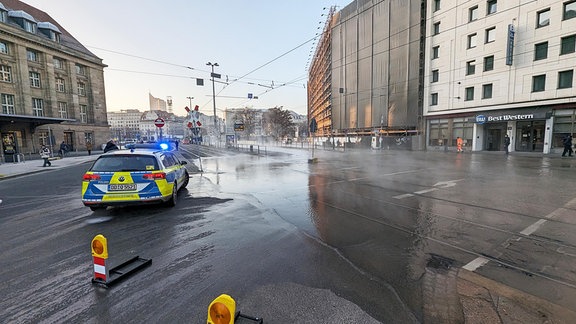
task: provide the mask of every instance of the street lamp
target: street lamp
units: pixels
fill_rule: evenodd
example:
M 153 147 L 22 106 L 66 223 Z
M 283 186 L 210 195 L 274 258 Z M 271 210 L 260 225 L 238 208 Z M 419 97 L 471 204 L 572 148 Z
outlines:
M 189 96 L 185 98 L 189 99 L 190 103 L 189 108 L 192 109 L 192 99 L 194 99 L 194 97 L 191 97 Z
M 220 77 L 220 75 L 215 74 L 214 71 L 214 67 L 220 65 L 217 63 L 213 63 L 209 62 L 205 65 L 211 66 L 211 75 L 213 95 L 213 104 L 214 122 L 214 126 L 219 138 L 220 136 L 220 132 L 218 128 L 217 121 L 216 109 L 215 96 L 215 80 L 214 80 L 216 76 Z

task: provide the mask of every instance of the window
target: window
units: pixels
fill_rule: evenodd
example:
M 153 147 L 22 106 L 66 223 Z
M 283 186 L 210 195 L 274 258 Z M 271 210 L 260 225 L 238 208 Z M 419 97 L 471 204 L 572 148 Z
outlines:
M 542 42 L 544 43 L 539 43 L 535 45 L 535 50 L 534 61 L 535 61 L 548 58 L 547 57 L 548 47 L 548 42 Z
M 494 56 L 489 56 L 484 58 L 484 71 L 490 71 L 494 69 Z
M 475 60 L 471 60 L 473 61 L 468 61 L 466 64 L 466 75 L 471 75 L 475 74 Z
M 545 9 L 537 13 L 537 24 L 536 28 L 547 26 L 550 24 L 550 8 Z
M 558 89 L 572 88 L 573 84 L 573 80 L 574 70 L 570 70 L 566 71 L 562 71 L 558 73 Z
M 78 95 L 83 96 L 87 95 L 86 94 L 86 90 L 85 83 L 81 82 L 78 82 L 77 85 L 77 89 Z
M 36 88 L 40 88 L 41 86 L 40 78 L 40 74 L 36 72 L 29 72 L 30 84 L 30 86 Z
M 439 80 L 439 70 L 433 70 L 432 73 L 432 82 L 438 82 Z
M 42 117 L 44 116 L 43 109 L 43 101 L 42 99 L 34 98 L 32 100 L 32 104 L 33 116 Z
M 0 65 L 0 81 L 5 82 L 11 82 L 11 67 L 6 65 Z
M 474 34 L 468 35 L 467 47 L 468 49 L 475 48 L 477 44 L 477 35 L 475 32 Z
M 571 19 L 576 17 L 576 1 L 570 1 L 565 3 L 564 2 L 563 16 L 563 20 Z
M 492 98 L 492 94 L 493 86 L 492 84 L 484 84 L 482 87 L 482 99 L 487 99 Z
M 83 123 L 87 123 L 87 105 L 81 105 L 83 104 L 79 105 L 80 111 L 80 122 Z
M 59 92 L 65 92 L 65 80 L 61 78 L 57 78 L 55 79 L 56 83 L 56 91 Z
M 58 102 L 58 109 L 59 117 L 62 118 L 68 118 L 67 103 L 65 102 Z
M 465 89 L 465 100 L 468 101 L 474 100 L 474 87 L 469 87 Z
M 440 32 L 440 22 L 437 22 L 433 24 L 433 35 L 438 35 Z
M 53 59 L 54 67 L 58 69 L 64 69 L 64 61 L 62 59 L 54 57 Z
M 86 67 L 82 65 L 78 64 L 75 65 L 76 69 L 76 74 L 82 75 L 86 75 Z
M 439 105 L 438 104 L 438 93 L 432 93 L 431 96 L 431 101 L 430 105 L 433 106 Z
M 490 43 L 495 41 L 496 33 L 496 27 L 492 27 L 485 30 L 485 43 Z
M 36 33 L 36 23 L 26 20 L 24 20 L 23 23 L 24 24 L 23 28 L 28 32 L 32 33 Z
M 441 46 L 434 46 L 432 50 L 432 59 L 435 59 L 439 58 L 439 47 Z
M 441 5 L 440 7 L 441 1 L 439 0 L 434 0 L 433 5 L 433 12 L 435 12 L 441 9 Z
M 14 95 L 7 94 L 3 94 L 1 95 L 2 105 L 2 113 L 5 114 L 15 114 Z
M 470 22 L 474 21 L 478 19 L 478 6 L 475 6 L 469 9 L 469 22 Z
M 8 47 L 7 43 L 3 42 L 0 42 L 0 53 L 8 54 Z
M 565 37 L 561 38 L 561 42 L 560 55 L 568 54 L 570 53 L 574 53 L 576 49 L 576 35 L 572 35 Z
M 487 3 L 487 15 L 489 15 L 497 12 L 497 0 L 488 0 Z
M 546 75 L 536 75 L 538 76 L 533 76 L 532 81 L 532 92 L 540 92 L 545 90 Z
M 27 52 L 27 60 L 30 61 L 34 62 L 38 62 L 38 53 L 36 51 L 28 49 Z

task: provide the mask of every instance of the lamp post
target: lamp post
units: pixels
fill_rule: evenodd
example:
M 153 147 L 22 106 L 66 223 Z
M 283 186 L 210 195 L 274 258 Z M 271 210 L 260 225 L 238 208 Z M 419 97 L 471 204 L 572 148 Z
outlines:
M 192 99 L 194 99 L 194 97 L 191 97 L 189 96 L 185 98 L 189 99 L 190 103 L 189 108 L 192 109 Z
M 213 104 L 214 122 L 214 126 L 218 136 L 218 140 L 220 137 L 220 132 L 218 128 L 217 121 L 216 109 L 215 96 L 215 80 L 214 80 L 217 75 L 214 72 L 214 67 L 220 65 L 217 63 L 213 63 L 209 62 L 205 65 L 211 66 L 211 75 L 213 95 Z

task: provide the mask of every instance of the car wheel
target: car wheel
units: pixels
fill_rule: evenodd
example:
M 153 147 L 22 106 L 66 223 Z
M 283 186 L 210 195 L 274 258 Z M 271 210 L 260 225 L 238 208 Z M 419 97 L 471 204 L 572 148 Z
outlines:
M 173 189 L 172 194 L 170 198 L 167 202 L 166 205 L 170 207 L 172 207 L 176 206 L 177 202 L 177 197 L 178 193 L 177 188 L 177 184 L 176 181 L 173 185 Z
M 91 206 L 89 208 L 93 211 L 95 212 L 96 211 L 102 210 L 107 208 L 104 206 Z
M 189 182 L 189 175 L 188 171 L 185 171 L 184 183 L 183 184 L 181 188 L 186 188 Z

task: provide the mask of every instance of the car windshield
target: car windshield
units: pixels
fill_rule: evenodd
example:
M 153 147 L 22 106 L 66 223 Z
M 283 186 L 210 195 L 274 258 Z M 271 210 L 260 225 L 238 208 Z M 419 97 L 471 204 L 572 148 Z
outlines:
M 140 155 L 113 155 L 111 156 L 101 156 L 94 164 L 91 169 L 91 171 L 98 172 L 140 171 L 149 171 L 158 170 L 158 164 L 156 159 L 154 156 Z

